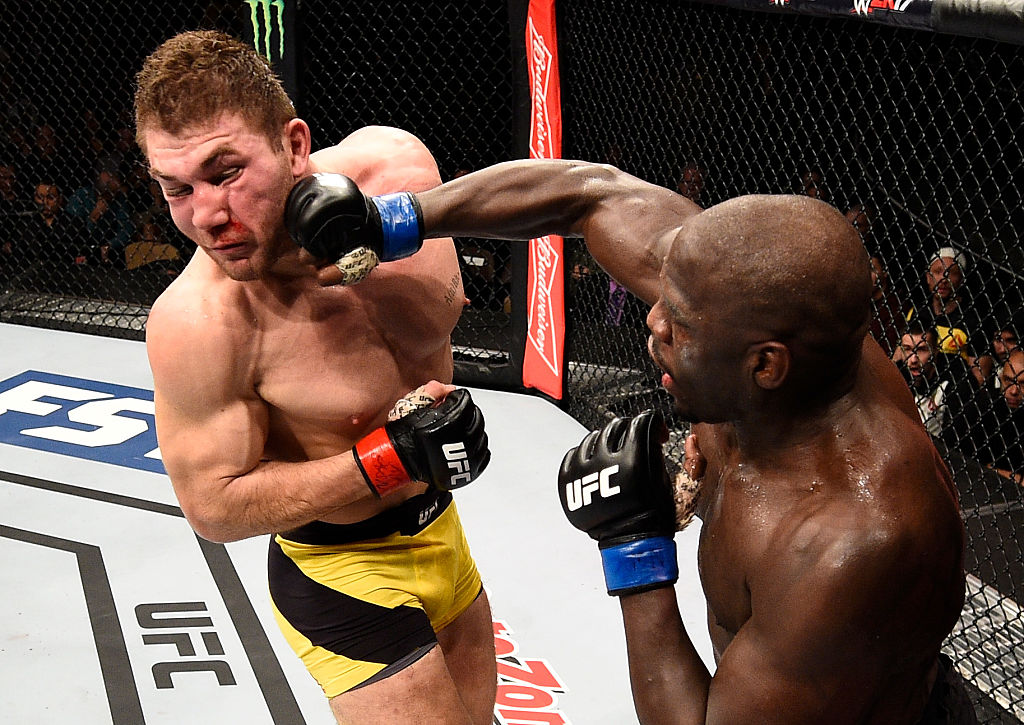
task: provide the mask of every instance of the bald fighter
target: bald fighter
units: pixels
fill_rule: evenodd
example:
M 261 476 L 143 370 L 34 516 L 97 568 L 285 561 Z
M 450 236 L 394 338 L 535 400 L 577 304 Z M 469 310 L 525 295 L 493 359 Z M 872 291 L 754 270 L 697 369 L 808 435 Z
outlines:
M 291 194 L 296 181 L 323 172 L 344 172 L 375 193 L 426 189 L 440 182 L 434 158 L 418 139 L 397 129 L 368 126 L 338 143 L 311 154 L 311 134 L 269 66 L 250 46 L 216 32 L 175 35 L 147 58 L 139 74 L 135 106 L 137 139 L 165 196 L 175 225 L 199 247 L 192 260 L 154 304 L 147 325 L 147 350 L 154 377 L 156 423 L 162 456 L 182 510 L 200 537 L 223 542 L 270 533 L 269 582 L 274 611 L 285 637 L 319 683 L 340 723 L 483 725 L 492 721 L 496 687 L 496 664 L 489 608 L 450 491 L 474 481 L 490 460 L 482 417 L 467 391 L 450 386 L 453 369 L 450 336 L 464 302 L 460 273 L 452 241 L 439 241 L 412 260 L 400 239 L 378 256 L 379 269 L 363 263 L 356 285 L 325 288 L 316 283 L 316 269 L 301 260 L 291 234 L 306 236 L 323 227 L 322 207 Z M 381 209 L 400 210 L 402 198 L 388 197 Z
M 581 238 L 609 274 L 651 305 L 649 350 L 681 416 L 695 424 L 686 445 L 686 471 L 702 485 L 695 504 L 702 524 L 698 558 L 717 668 L 711 676 L 682 624 L 673 587 L 677 577 L 673 491 L 662 458 L 665 425 L 654 413 L 613 421 L 568 453 L 559 472 L 559 493 L 570 521 L 598 541 L 609 593 L 620 598 L 636 710 L 643 723 L 915 724 L 975 722 L 961 679 L 939 648 L 957 620 L 965 596 L 964 531 L 950 474 L 927 436 L 902 377 L 868 335 L 871 283 L 868 257 L 855 231 L 834 207 L 804 196 L 745 196 L 702 210 L 686 198 L 606 166 L 566 161 L 520 161 L 495 166 L 410 197 L 426 237 L 454 235 L 525 239 L 551 234 Z M 363 214 L 357 230 L 327 256 L 337 256 L 357 246 L 380 246 L 396 229 L 392 220 Z M 353 209 L 372 209 L 373 201 L 349 188 L 346 203 Z M 329 284 L 337 273 L 322 264 L 320 282 Z

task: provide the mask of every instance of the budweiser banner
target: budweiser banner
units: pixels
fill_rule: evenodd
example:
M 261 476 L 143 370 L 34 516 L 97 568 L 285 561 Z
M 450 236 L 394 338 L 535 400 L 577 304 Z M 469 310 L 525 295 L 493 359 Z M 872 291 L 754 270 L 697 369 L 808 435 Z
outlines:
M 530 241 L 527 298 L 528 303 L 527 338 L 523 364 L 523 384 L 559 400 L 563 395 L 564 342 L 565 330 L 564 303 L 564 258 L 562 237 L 547 236 Z M 561 119 L 555 19 L 555 0 L 529 0 L 525 38 L 531 101 L 531 116 L 529 153 L 531 158 L 561 158 Z

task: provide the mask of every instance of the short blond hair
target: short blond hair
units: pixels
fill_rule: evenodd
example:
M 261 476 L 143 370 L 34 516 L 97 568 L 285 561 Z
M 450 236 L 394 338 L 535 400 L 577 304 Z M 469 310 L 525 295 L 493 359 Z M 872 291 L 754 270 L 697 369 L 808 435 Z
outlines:
M 145 151 L 143 135 L 146 128 L 153 127 L 172 133 L 213 120 L 225 113 L 236 113 L 267 137 L 272 145 L 280 146 L 283 126 L 296 116 L 295 108 L 269 63 L 247 44 L 219 31 L 188 31 L 168 39 L 146 58 L 137 76 L 134 106 L 137 144 Z

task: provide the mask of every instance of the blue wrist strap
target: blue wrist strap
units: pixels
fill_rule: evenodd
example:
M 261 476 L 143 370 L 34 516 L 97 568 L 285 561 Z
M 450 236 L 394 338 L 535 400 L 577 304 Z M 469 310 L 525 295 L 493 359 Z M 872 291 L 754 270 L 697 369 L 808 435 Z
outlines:
M 602 561 L 608 593 L 612 596 L 651 589 L 664 584 L 672 584 L 678 580 L 678 567 L 675 541 L 670 537 L 665 536 L 641 539 L 601 549 Z
M 381 218 L 382 234 L 382 248 L 381 261 L 386 262 L 405 258 L 413 254 L 421 248 L 422 242 L 421 220 L 418 206 L 412 194 L 407 192 L 395 193 L 372 197 L 372 201 L 377 208 Z

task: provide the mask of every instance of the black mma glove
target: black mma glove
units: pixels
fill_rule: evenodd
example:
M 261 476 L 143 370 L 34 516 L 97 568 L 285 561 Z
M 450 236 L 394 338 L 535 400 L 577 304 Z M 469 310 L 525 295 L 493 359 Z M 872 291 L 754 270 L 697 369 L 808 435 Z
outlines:
M 445 491 L 464 486 L 476 479 L 489 463 L 490 456 L 482 412 L 473 402 L 468 390 L 458 389 L 451 393 L 436 407 L 419 408 L 373 431 L 356 443 L 352 452 L 358 466 L 371 489 L 379 498 L 413 481 L 423 481 Z
M 617 596 L 674 584 L 679 577 L 674 538 L 676 528 L 674 499 L 671 484 L 665 469 L 661 445 L 669 436 L 661 414 L 650 410 L 630 419 L 616 418 L 600 430 L 592 432 L 564 457 L 559 473 L 559 495 L 565 515 L 573 525 L 599 542 L 608 593 Z
M 340 174 L 316 173 L 295 183 L 287 199 L 284 218 L 287 230 L 296 243 L 319 259 L 334 262 L 357 247 L 367 247 L 374 251 L 381 262 L 402 259 L 418 251 L 422 244 L 422 214 L 415 196 L 408 192 L 369 197 L 363 194 L 352 180 Z

